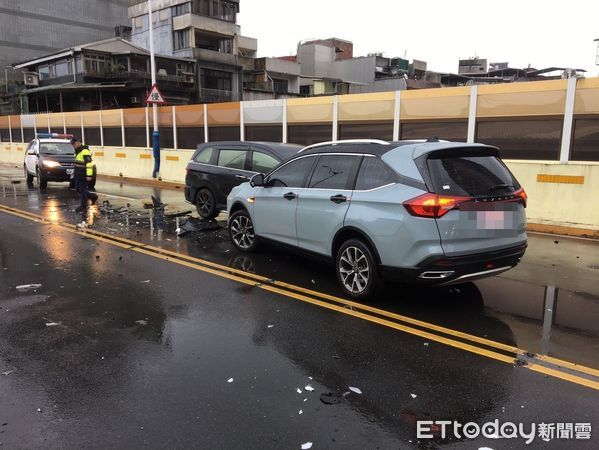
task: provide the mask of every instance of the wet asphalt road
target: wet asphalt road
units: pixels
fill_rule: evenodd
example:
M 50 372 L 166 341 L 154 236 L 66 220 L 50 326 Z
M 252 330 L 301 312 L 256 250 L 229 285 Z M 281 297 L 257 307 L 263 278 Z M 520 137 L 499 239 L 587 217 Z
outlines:
M 314 448 L 523 448 L 523 440 L 476 439 L 416 440 L 415 420 L 506 421 L 530 423 L 587 422 L 599 424 L 599 391 L 515 364 L 510 364 L 296 298 L 165 259 L 0 211 L 0 445 L 6 448 L 296 448 L 310 441 Z M 451 289 L 410 289 L 391 285 L 371 306 L 404 316 L 597 369 L 599 365 L 599 243 L 532 234 L 529 249 L 521 266 L 501 276 Z M 98 211 L 91 228 L 338 297 L 333 270 L 321 263 L 269 248 L 254 256 L 236 253 L 222 229 L 175 236 L 176 219 L 167 214 L 188 210 L 180 191 L 99 181 L 100 199 L 112 203 Z M 56 183 L 45 192 L 10 182 L 21 174 L 4 166 L 0 170 L 0 204 L 73 225 L 83 219 L 73 211 L 78 201 L 75 193 Z M 595 430 L 591 441 L 535 440 L 533 448 L 594 448 L 599 441 Z M 154 194 L 167 204 L 166 216 L 143 209 L 140 202 Z M 16 285 L 39 283 L 39 289 L 19 293 Z M 319 398 L 331 392 L 334 405 L 326 405 Z M 359 387 L 361 394 L 349 391 L 349 386 Z

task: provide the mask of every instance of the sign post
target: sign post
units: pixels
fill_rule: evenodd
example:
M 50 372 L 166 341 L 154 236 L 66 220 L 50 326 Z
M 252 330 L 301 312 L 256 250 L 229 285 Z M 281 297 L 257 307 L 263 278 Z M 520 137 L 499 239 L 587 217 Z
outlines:
M 152 175 L 153 178 L 157 178 L 160 168 L 160 143 L 158 123 L 158 119 L 157 102 L 151 102 L 153 106 L 153 145 L 154 167 Z M 149 35 L 151 71 L 152 86 L 151 95 L 155 91 L 159 93 L 156 83 L 156 70 L 154 49 L 153 30 L 153 19 L 152 0 L 148 0 Z M 150 95 L 148 95 L 148 99 L 150 99 Z M 163 97 L 160 94 L 159 97 Z

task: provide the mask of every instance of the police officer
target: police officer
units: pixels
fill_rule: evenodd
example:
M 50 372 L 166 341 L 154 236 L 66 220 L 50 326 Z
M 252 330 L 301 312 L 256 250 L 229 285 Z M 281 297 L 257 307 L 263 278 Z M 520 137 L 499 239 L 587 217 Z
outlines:
M 85 212 L 88 205 L 88 198 L 92 201 L 93 205 L 97 201 L 98 197 L 95 193 L 89 192 L 89 187 L 88 183 L 92 181 L 93 173 L 92 155 L 87 145 L 83 145 L 80 138 L 72 137 L 71 143 L 75 151 L 75 166 L 74 175 L 76 191 L 81 194 L 81 205 L 75 210 L 78 212 Z

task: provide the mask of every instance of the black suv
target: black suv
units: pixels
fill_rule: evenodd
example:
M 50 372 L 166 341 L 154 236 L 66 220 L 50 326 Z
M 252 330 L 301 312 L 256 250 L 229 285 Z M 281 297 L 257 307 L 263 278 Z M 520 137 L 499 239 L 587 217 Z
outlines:
M 257 142 L 230 141 L 225 142 L 215 142 L 200 144 L 186 168 L 187 173 L 185 183 L 185 197 L 188 202 L 195 204 L 199 215 L 205 219 L 211 219 L 217 216 L 219 212 L 226 209 L 227 197 L 232 188 L 250 179 L 255 173 L 266 173 L 282 162 L 294 156 L 302 147 L 298 145 L 277 143 Z

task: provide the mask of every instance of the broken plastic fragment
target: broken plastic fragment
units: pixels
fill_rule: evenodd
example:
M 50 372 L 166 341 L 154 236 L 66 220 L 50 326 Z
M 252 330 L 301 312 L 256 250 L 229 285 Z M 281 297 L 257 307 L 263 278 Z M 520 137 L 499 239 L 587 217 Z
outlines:
M 296 391 L 299 395 L 300 394 L 302 393 L 302 390 L 299 388 L 297 388 Z
M 22 291 L 34 290 L 38 289 L 42 287 L 42 284 L 25 284 L 27 285 L 22 285 L 16 286 L 16 290 L 19 291 L 24 292 Z
M 14 370 L 9 370 L 1 373 L 3 374 L 1 375 L 7 376 L 16 371 Z
M 234 378 L 230 378 L 226 381 L 229 383 L 232 383 L 234 380 Z
M 410 394 L 412 398 L 417 398 L 417 395 L 412 393 L 413 394 Z
M 302 443 L 301 449 L 303 450 L 307 450 L 311 448 L 313 444 L 312 442 L 307 442 L 303 444 Z
M 135 322 L 135 323 L 143 326 L 147 325 L 149 323 L 145 320 L 138 320 L 136 321 Z
M 150 283 L 150 280 L 144 280 L 146 281 L 141 281 L 141 283 L 146 283 L 144 284 Z
M 299 413 L 300 415 L 303 414 L 303 410 L 299 410 Z
M 275 326 L 273 325 L 267 325 L 268 328 L 272 328 Z
M 362 392 L 359 388 L 355 387 L 349 386 L 350 391 L 351 391 L 358 394 L 362 394 Z
M 310 392 L 314 391 L 314 388 L 310 385 L 306 385 L 304 389 L 307 391 L 311 391 Z
M 322 393 L 320 397 L 320 401 L 325 404 L 328 405 L 332 405 L 340 403 L 342 399 L 338 395 L 331 393 Z
M 48 322 L 50 323 L 46 323 L 47 328 L 48 327 L 57 326 L 61 323 L 53 322 Z

